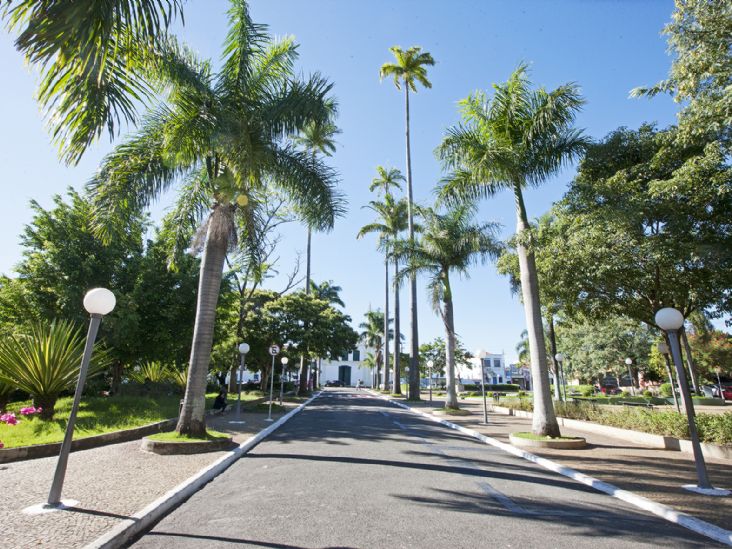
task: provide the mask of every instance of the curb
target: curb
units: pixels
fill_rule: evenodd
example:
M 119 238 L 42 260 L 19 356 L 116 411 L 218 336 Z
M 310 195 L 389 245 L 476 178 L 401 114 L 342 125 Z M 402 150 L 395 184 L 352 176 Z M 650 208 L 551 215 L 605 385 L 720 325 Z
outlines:
M 147 435 L 174 429 L 178 418 L 169 419 L 135 428 L 110 432 L 72 440 L 71 451 L 86 450 L 106 445 L 132 441 Z M 0 449 L 0 464 L 26 460 L 57 456 L 60 452 L 61 442 L 18 447 L 5 449 Z
M 693 454 L 693 450 L 690 440 L 621 428 L 586 421 L 560 417 L 558 415 L 557 420 L 560 425 L 591 433 L 605 435 L 656 448 Z M 732 460 L 732 445 L 722 445 L 710 443 L 701 443 L 702 454 L 707 458 Z M 533 413 L 525 411 L 512 409 L 500 406 L 493 406 L 493 412 L 516 417 L 531 418 Z
M 139 534 L 144 531 L 178 506 L 209 482 L 230 467 L 235 462 L 255 446 L 285 423 L 318 397 L 321 393 L 316 393 L 311 398 L 304 402 L 271 425 L 245 441 L 236 448 L 196 474 L 186 480 L 129 518 L 125 520 L 108 532 L 85 546 L 84 549 L 116 549 Z
M 727 530 L 636 494 L 619 488 L 615 486 L 545 458 L 537 456 L 526 451 L 479 433 L 473 430 L 450 422 L 412 408 L 400 402 L 394 401 L 381 395 L 375 395 L 393 403 L 397 406 L 435 422 L 460 432 L 478 440 L 564 476 L 644 510 L 664 519 L 728 546 L 732 546 L 732 531 Z

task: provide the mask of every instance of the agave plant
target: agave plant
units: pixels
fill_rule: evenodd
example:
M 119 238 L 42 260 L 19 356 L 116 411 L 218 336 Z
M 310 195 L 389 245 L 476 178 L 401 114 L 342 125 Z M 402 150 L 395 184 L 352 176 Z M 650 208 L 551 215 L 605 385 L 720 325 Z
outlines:
M 135 368 L 132 372 L 128 374 L 129 379 L 137 383 L 144 384 L 145 382 L 162 383 L 173 380 L 173 373 L 167 365 L 161 362 L 155 361 L 149 361 Z
M 174 383 L 173 384 L 180 388 L 181 392 L 184 392 L 187 384 L 188 372 L 188 368 L 182 370 L 171 369 L 169 372 L 171 381 Z
M 0 383 L 10 385 L 30 394 L 36 407 L 42 408 L 41 419 L 53 419 L 55 403 L 62 392 L 73 388 L 78 378 L 85 340 L 81 331 L 70 322 L 62 320 L 55 320 L 49 324 L 45 323 L 34 324 L 27 333 L 12 336 L 0 342 Z M 109 365 L 110 360 L 107 354 L 99 349 L 94 350 L 88 373 L 89 377 L 98 374 Z

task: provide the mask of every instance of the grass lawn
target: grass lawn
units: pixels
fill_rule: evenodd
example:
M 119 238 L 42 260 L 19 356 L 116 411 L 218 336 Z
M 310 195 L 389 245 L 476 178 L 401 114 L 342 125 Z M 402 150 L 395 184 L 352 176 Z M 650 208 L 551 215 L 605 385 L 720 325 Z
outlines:
M 75 426 L 74 439 L 87 437 L 120 430 L 138 427 L 172 418 L 177 417 L 181 396 L 175 395 L 139 396 L 121 396 L 108 397 L 83 397 L 79 409 Z M 8 411 L 15 412 L 18 418 L 18 424 L 13 426 L 0 423 L 0 441 L 4 442 L 5 448 L 58 442 L 62 441 L 73 401 L 73 397 L 63 397 L 58 400 L 54 420 L 45 422 L 34 416 L 20 416 L 19 410 L 23 407 L 32 405 L 30 401 L 15 402 L 8 404 Z M 242 402 L 259 399 L 263 395 L 258 391 L 252 391 L 248 393 L 242 392 Z M 206 408 L 211 409 L 217 393 L 208 393 L 206 397 Z M 228 396 L 229 407 L 236 404 L 236 392 Z

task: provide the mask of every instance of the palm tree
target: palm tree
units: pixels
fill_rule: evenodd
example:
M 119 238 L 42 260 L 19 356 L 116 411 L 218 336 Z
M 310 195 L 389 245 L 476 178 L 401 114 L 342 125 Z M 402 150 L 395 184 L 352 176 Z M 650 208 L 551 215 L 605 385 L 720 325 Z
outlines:
M 373 387 L 378 387 L 379 383 L 378 379 L 382 364 L 384 363 L 384 356 L 382 349 L 385 333 L 383 329 L 387 321 L 384 313 L 377 309 L 376 311 L 369 310 L 365 316 L 365 322 L 359 323 L 359 328 L 362 330 L 359 335 L 360 339 L 367 347 L 375 349 L 375 356 L 374 361 L 376 368 L 376 379 Z M 393 332 L 389 329 L 385 334 L 390 340 L 393 336 Z
M 394 242 L 407 227 L 407 201 L 403 198 L 397 202 L 391 194 L 385 194 L 383 202 L 371 201 L 367 207 L 371 209 L 379 215 L 377 221 L 362 227 L 357 236 L 358 239 L 369 233 L 377 233 L 379 237 L 379 249 L 385 252 L 385 310 L 388 317 L 389 289 L 389 262 Z M 394 366 L 394 394 L 401 394 L 400 373 L 399 342 L 395 339 Z M 384 353 L 385 372 L 384 377 L 385 390 L 389 386 L 389 355 L 387 343 Z M 394 286 L 395 298 L 395 311 L 398 311 L 399 293 L 399 285 L 395 282 Z M 394 332 L 399 334 L 398 318 L 395 314 L 395 323 Z M 398 271 L 398 261 L 395 260 L 395 276 Z M 385 322 L 384 331 L 388 331 L 388 326 Z
M 469 277 L 469 267 L 480 261 L 498 257 L 501 247 L 495 238 L 498 227 L 494 222 L 478 225 L 473 222 L 475 207 L 468 204 L 461 204 L 441 214 L 430 208 L 419 209 L 423 222 L 420 240 L 399 242 L 395 253 L 407 262 L 399 274 L 399 278 L 424 274 L 429 277 L 428 287 L 432 304 L 443 320 L 446 337 L 446 362 L 447 394 L 445 408 L 459 408 L 455 382 L 455 359 L 456 337 L 454 319 L 453 294 L 450 279 L 451 272 L 456 272 L 462 276 Z
M 406 180 L 399 169 L 395 168 L 385 168 L 380 165 L 376 168 L 378 176 L 373 179 L 369 189 L 372 192 L 377 191 L 378 194 L 390 195 L 390 188 L 402 190 L 401 183 Z M 394 371 L 395 381 L 394 394 L 401 394 L 400 372 L 401 368 L 401 353 L 400 351 L 402 339 L 400 329 L 400 301 L 399 296 L 400 286 L 394 283 L 394 331 L 401 335 L 395 340 L 394 363 Z M 398 273 L 398 261 L 394 261 L 394 274 Z M 388 288 L 386 294 L 386 308 L 388 312 Z M 406 228 L 402 222 L 402 231 Z M 387 362 L 389 358 L 387 355 Z
M 516 344 L 515 349 L 518 355 L 518 362 L 522 365 L 530 364 L 530 354 L 528 334 L 528 330 L 523 330 L 520 335 L 520 341 Z
M 452 172 L 446 179 L 441 190 L 441 197 L 448 199 L 473 199 L 491 196 L 505 188 L 512 189 L 515 199 L 517 223 L 517 253 L 519 260 L 522 293 L 530 345 L 532 377 L 534 392 L 533 432 L 538 435 L 559 436 L 559 430 L 550 395 L 544 336 L 535 260 L 531 245 L 532 238 L 522 192 L 524 186 L 536 186 L 582 153 L 588 142 L 579 130 L 573 128 L 574 119 L 584 102 L 575 84 L 565 84 L 550 92 L 542 88 L 533 90 L 527 76 L 527 67 L 522 63 L 504 84 L 494 84 L 494 96 L 489 101 L 481 91 L 460 101 L 462 123 L 450 129 L 437 151 L 446 169 Z
M 311 227 L 328 229 L 342 210 L 342 201 L 335 187 L 336 175 L 318 159 L 296 148 L 287 138 L 311 123 L 326 123 L 330 118 L 327 95 L 332 86 L 318 74 L 305 79 L 294 77 L 293 66 L 298 54 L 291 37 L 273 43 L 264 26 L 253 23 L 245 2 L 233 0 L 228 14 L 230 28 L 225 41 L 221 71 L 213 74 L 210 63 L 197 61 L 188 51 L 171 42 L 161 67 L 167 82 L 165 100 L 147 115 L 139 131 L 107 156 L 89 186 L 97 208 L 96 212 L 101 232 L 132 210 L 140 210 L 180 180 L 180 197 L 171 214 L 174 226 L 186 227 L 203 222 L 192 248 L 202 250 L 197 309 L 185 397 L 177 427 L 179 433 L 198 436 L 205 434 L 205 388 L 211 352 L 215 314 L 226 251 L 235 244 L 236 227 L 240 227 L 239 245 L 252 255 L 254 263 L 261 260 L 261 196 L 268 188 L 280 189 Z
M 119 123 L 135 123 L 138 101 L 152 98 L 154 90 L 153 79 L 149 78 L 153 51 L 164 41 L 167 28 L 182 12 L 183 0 L 116 0 L 101 2 L 94 0 L 58 0 L 54 1 L 19 0 L 8 3 L 1 13 L 11 29 L 20 31 L 14 44 L 29 63 L 40 66 L 42 75 L 37 97 L 48 118 L 53 139 L 59 145 L 61 157 L 68 163 L 76 164 L 88 147 L 106 127 L 111 137 L 116 135 Z
M 310 281 L 310 292 L 319 299 L 327 301 L 330 305 L 339 305 L 341 308 L 346 306 L 340 297 L 341 287 L 337 285 L 334 285 L 333 281 L 329 280 L 330 281 L 324 281 L 317 285 L 314 281 Z
M 410 138 L 409 91 L 417 92 L 417 81 L 426 88 L 432 88 L 431 84 L 427 77 L 426 66 L 433 66 L 435 62 L 431 55 L 427 52 L 423 52 L 419 46 L 413 46 L 405 51 L 397 45 L 389 49 L 395 57 L 396 63 L 384 63 L 380 69 L 380 78 L 392 77 L 397 90 L 401 90 L 403 85 L 405 95 L 406 137 L 406 175 L 408 191 L 408 218 L 409 240 L 414 241 L 414 208 L 411 163 Z M 420 400 L 418 323 L 416 278 L 410 279 L 410 319 L 411 329 L 409 394 L 411 400 Z
M 311 123 L 305 126 L 299 136 L 295 137 L 294 141 L 314 157 L 319 153 L 329 157 L 336 151 L 334 136 L 341 131 L 330 121 L 323 124 Z M 307 230 L 306 267 L 306 273 L 305 288 L 307 294 L 311 289 L 311 239 L 312 227 L 308 224 Z M 335 102 L 330 102 L 328 106 L 331 110 L 331 118 L 334 118 L 337 112 L 337 106 Z

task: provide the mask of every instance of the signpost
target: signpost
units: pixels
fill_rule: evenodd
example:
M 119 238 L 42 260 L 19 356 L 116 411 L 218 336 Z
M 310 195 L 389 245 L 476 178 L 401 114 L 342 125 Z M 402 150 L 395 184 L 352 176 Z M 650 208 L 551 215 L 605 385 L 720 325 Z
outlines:
M 269 409 L 268 417 L 265 421 L 269 422 L 273 421 L 271 415 L 272 410 L 273 392 L 273 387 L 275 368 L 275 358 L 280 352 L 280 348 L 277 344 L 272 344 L 269 348 L 269 352 L 272 357 L 272 366 L 270 374 L 270 386 Z

